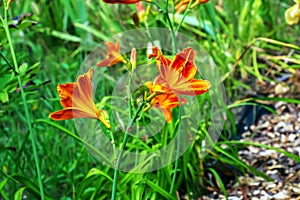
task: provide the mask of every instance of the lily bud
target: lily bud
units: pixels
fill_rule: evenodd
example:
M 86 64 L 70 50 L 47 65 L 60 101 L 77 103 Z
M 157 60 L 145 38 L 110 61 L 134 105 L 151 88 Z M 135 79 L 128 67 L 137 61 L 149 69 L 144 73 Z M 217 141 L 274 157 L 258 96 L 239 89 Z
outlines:
M 137 61 L 137 52 L 135 48 L 133 48 L 131 52 L 130 59 L 131 66 L 131 70 L 134 71 L 136 69 Z

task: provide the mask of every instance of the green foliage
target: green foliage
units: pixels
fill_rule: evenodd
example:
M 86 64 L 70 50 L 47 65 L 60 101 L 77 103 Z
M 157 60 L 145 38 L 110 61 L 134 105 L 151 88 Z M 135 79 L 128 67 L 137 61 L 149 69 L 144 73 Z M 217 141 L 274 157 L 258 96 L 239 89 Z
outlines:
M 100 163 L 90 155 L 85 146 L 93 147 L 77 135 L 72 121 L 54 122 L 47 119 L 50 112 L 61 108 L 56 89 L 58 83 L 73 82 L 76 78 L 76 72 L 85 57 L 98 43 L 106 40 L 116 33 L 132 28 L 169 27 L 166 18 L 160 9 L 152 4 L 143 3 L 148 14 L 146 20 L 135 24 L 131 16 L 137 13 L 134 5 L 108 5 L 101 1 L 67 0 L 38 1 L 28 0 L 16 0 L 11 3 L 8 21 L 10 31 L 15 49 L 19 71 L 14 70 L 12 58 L 3 26 L 0 24 L 0 118 L 0 151 L 1 157 L 0 194 L 3 199 L 21 199 L 25 195 L 30 199 L 40 199 L 40 190 L 29 138 L 29 131 L 25 128 L 26 122 L 22 108 L 23 104 L 17 76 L 19 75 L 26 95 L 35 138 L 46 199 L 110 199 L 113 170 Z M 214 1 L 193 8 L 185 17 L 183 13 L 176 15 L 169 13 L 175 28 L 182 22 L 179 31 L 196 39 L 212 58 L 221 73 L 229 105 L 226 108 L 226 122 L 220 141 L 214 146 L 213 151 L 204 158 L 199 157 L 203 138 L 211 122 L 204 119 L 200 123 L 196 139 L 178 161 L 166 167 L 157 171 L 141 174 L 120 173 L 117 189 L 119 199 L 131 200 L 140 199 L 177 199 L 176 191 L 183 195 L 188 195 L 190 199 L 195 199 L 208 192 L 204 188 L 214 185 L 205 174 L 212 173 L 219 190 L 226 196 L 226 186 L 216 166 L 210 163 L 217 162 L 221 165 L 234 167 L 227 170 L 237 176 L 235 171 L 254 174 L 271 181 L 267 175 L 244 163 L 239 158 L 237 152 L 242 146 L 251 145 L 272 149 L 300 162 L 298 157 L 280 149 L 260 144 L 232 141 L 226 133 L 232 136 L 236 135 L 236 116 L 232 112 L 232 108 L 250 104 L 255 105 L 262 100 L 283 101 L 300 104 L 298 99 L 274 97 L 275 98 L 254 97 L 241 103 L 237 101 L 256 91 L 257 83 L 278 82 L 276 78 L 284 73 L 293 73 L 300 68 L 299 43 L 299 26 L 290 27 L 284 23 L 284 12 L 288 6 L 287 1 L 237 0 L 223 0 L 223 6 Z M 151 137 L 146 143 L 134 143 L 127 148 L 134 149 L 152 150 L 167 143 L 176 132 L 169 127 L 164 127 L 160 136 Z M 202 112 L 208 112 L 204 102 L 208 96 L 198 102 Z M 105 106 L 110 97 L 105 97 L 98 105 Z M 116 143 L 122 143 L 118 139 L 123 132 L 116 132 Z M 144 116 L 139 123 L 148 123 L 148 116 Z M 221 148 L 222 143 L 230 147 L 225 150 Z M 19 16 L 18 20 L 13 20 L 15 16 Z M 151 8 L 148 13 L 147 6 Z

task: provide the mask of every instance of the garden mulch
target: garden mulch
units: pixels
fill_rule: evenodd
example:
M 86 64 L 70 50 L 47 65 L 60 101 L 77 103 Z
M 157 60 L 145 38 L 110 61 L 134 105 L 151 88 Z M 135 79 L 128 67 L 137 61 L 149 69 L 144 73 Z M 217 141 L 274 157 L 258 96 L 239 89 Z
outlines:
M 271 177 L 275 181 L 267 181 L 260 177 L 253 175 L 240 176 L 231 187 L 227 188 L 228 199 L 233 200 L 300 200 L 300 163 L 276 151 L 255 146 L 248 146 L 239 151 L 240 159 L 249 165 L 252 166 Z M 275 104 L 276 114 L 269 114 L 263 115 L 257 123 L 250 126 L 248 130 L 242 134 L 241 140 L 263 144 L 274 147 L 283 149 L 297 156 L 300 156 L 300 105 L 291 104 L 283 102 L 278 102 Z M 225 197 L 219 189 L 216 189 L 208 195 L 199 198 L 199 200 L 218 199 L 225 199 Z

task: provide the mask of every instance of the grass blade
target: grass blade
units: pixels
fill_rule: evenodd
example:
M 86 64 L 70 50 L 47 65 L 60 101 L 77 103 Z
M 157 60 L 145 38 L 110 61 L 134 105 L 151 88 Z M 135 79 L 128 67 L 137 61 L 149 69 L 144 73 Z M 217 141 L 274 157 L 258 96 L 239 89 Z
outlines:
M 300 163 L 300 157 L 296 155 L 279 148 L 274 147 L 263 144 L 253 142 L 241 141 L 223 141 L 225 142 L 220 142 L 220 143 L 232 145 L 233 144 L 247 146 L 255 146 L 265 148 L 267 149 L 274 150 L 279 153 L 281 153 L 290 158 L 294 160 L 299 163 Z

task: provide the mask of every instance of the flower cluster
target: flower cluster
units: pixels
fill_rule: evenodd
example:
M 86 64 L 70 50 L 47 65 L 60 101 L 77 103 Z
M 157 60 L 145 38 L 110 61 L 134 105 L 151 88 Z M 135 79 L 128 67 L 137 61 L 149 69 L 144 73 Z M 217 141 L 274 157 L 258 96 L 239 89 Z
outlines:
M 153 53 L 148 56 L 149 59 L 154 58 L 156 59 L 156 64 L 159 74 L 154 80 L 153 82 L 146 82 L 145 85 L 149 90 L 151 98 L 148 99 L 150 106 L 160 109 L 163 113 L 167 122 L 171 122 L 172 118 L 172 114 L 171 109 L 187 102 L 186 98 L 181 98 L 181 102 L 177 96 L 182 95 L 196 96 L 207 92 L 210 87 L 210 84 L 208 80 L 195 79 L 197 69 L 194 62 L 195 60 L 195 51 L 191 48 L 186 48 L 175 56 L 173 60 L 164 57 L 158 47 L 153 47 Z M 110 128 L 110 124 L 108 119 L 108 115 L 106 111 L 97 109 L 94 102 L 92 92 L 92 68 L 86 73 L 78 77 L 77 82 L 58 85 L 57 90 L 60 98 L 60 102 L 64 109 L 50 114 L 50 118 L 54 120 L 65 120 L 73 118 L 92 118 L 100 120 L 107 128 Z M 107 50 L 106 58 L 95 64 L 99 67 L 108 67 L 120 62 L 126 63 L 126 61 L 120 53 L 120 46 L 119 42 L 114 43 L 110 42 L 106 42 Z M 133 49 L 131 56 L 131 64 L 134 69 L 136 65 L 136 49 Z
M 196 96 L 204 93 L 208 91 L 210 87 L 210 83 L 206 80 L 196 79 L 197 69 L 195 65 L 195 51 L 191 48 L 186 48 L 175 56 L 173 60 L 166 58 L 162 53 L 158 47 L 153 47 L 152 52 L 148 57 L 150 59 L 155 58 L 157 68 L 160 74 L 151 82 L 144 82 L 145 86 L 148 88 L 149 92 L 147 100 L 148 108 L 153 107 L 160 109 L 164 115 L 167 122 L 171 122 L 172 118 L 172 114 L 171 109 L 187 103 L 187 99 L 178 96 L 183 95 Z M 65 120 L 75 118 L 90 118 L 97 119 L 101 122 L 108 128 L 111 126 L 109 121 L 107 111 L 97 109 L 93 99 L 92 76 L 93 70 L 91 69 L 86 73 L 78 77 L 77 81 L 72 83 L 60 84 L 56 87 L 60 98 L 60 102 L 63 107 L 63 109 L 50 114 L 49 117 L 54 120 Z M 96 66 L 101 67 L 110 67 L 120 62 L 131 66 L 129 70 L 134 71 L 136 67 L 136 50 L 133 49 L 129 63 L 120 53 L 120 44 L 118 40 L 116 43 L 110 42 L 106 42 L 107 51 L 106 58 L 96 63 Z M 186 9 L 189 4 L 191 8 L 199 4 L 208 2 L 208 0 L 185 0 L 181 1 L 175 0 L 175 8 L 177 13 L 179 13 Z M 106 3 L 117 4 L 136 4 L 139 9 L 143 10 L 140 0 L 102 0 Z

